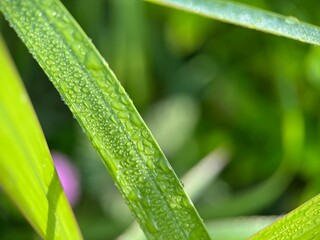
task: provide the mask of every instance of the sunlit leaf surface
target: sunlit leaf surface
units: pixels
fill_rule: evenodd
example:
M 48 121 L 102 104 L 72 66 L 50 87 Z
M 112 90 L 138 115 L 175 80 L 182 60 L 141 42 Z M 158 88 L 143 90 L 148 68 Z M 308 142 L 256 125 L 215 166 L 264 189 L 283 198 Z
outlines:
M 175 8 L 190 12 L 207 17 L 257 30 L 285 37 L 320 46 L 320 28 L 303 22 L 292 16 L 284 16 L 273 12 L 267 11 L 232 1 L 214 0 L 187 0 L 189 1 L 181 0 L 146 0 L 148 1 Z
M 0 185 L 16 204 L 40 236 L 46 239 L 82 239 L 81 235 L 71 209 L 63 191 L 56 172 L 43 134 L 28 97 L 15 70 L 4 45 L 2 39 L 0 39 L 0 83 L 1 81 L 0 93 Z
M 89 39 L 68 12 L 59 1 L 51 0 L 42 1 L 38 0 L 8 1 L 0 1 L 0 8 L 7 19 L 12 25 L 51 80 L 75 116 L 92 143 L 99 153 L 103 161 L 148 238 L 153 239 L 208 239 L 209 237 L 203 223 L 177 177 L 129 98 L 115 76 Z

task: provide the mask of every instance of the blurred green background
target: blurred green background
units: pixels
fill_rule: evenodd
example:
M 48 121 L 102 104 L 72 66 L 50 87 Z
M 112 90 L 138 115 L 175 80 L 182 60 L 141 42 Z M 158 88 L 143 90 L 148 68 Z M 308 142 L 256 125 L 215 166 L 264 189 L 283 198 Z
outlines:
M 319 162 L 320 144 L 320 49 L 306 44 L 254 31 L 139 1 L 123 0 L 107 0 L 77 1 L 62 1 L 92 40 L 122 83 L 151 129 L 180 178 L 196 164 L 216 150 L 223 148 L 229 157 L 224 163 L 225 167 L 196 199 L 195 204 L 205 221 L 224 217 L 256 215 L 278 215 L 286 213 L 320 192 L 320 166 Z M 74 209 L 85 239 L 114 239 L 127 229 L 133 219 L 111 179 L 74 118 L 48 79 L 1 15 L 0 28 L 27 89 L 41 123 L 50 149 L 65 154 L 79 170 L 81 177 L 81 196 Z M 7 198 L 0 191 L 0 239 L 37 239 L 35 233 Z M 259 0 L 254 2 L 255 6 L 298 18 L 320 26 L 320 18 L 315 0 L 306 2 L 302 0 Z M 209 169 L 203 176 L 213 173 Z M 248 4 L 252 1 L 242 0 Z

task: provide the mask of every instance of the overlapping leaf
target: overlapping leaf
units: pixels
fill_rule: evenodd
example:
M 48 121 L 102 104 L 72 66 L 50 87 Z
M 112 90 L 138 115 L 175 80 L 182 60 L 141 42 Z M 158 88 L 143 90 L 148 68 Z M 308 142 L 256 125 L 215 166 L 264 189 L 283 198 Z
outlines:
M 27 95 L 9 57 L 2 39 L 0 39 L 0 79 L 1 83 L 0 92 L 0 143 L 1 147 L 0 152 L 0 186 L 6 191 L 41 237 L 48 239 L 82 239 L 81 235 L 68 202 L 62 189 L 40 126 L 38 122 Z

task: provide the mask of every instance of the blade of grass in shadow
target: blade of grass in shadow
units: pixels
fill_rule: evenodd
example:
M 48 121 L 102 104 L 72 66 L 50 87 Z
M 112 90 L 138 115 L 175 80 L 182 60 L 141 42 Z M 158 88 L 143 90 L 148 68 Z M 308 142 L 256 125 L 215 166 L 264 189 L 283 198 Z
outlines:
M 202 221 L 189 198 L 186 194 L 179 180 L 126 93 L 107 64 L 92 43 L 62 4 L 57 0 L 1 0 L 0 9 L 29 49 L 60 93 L 96 149 L 113 178 L 126 201 L 133 212 L 148 239 L 210 239 Z
M 262 229 L 276 221 L 279 218 L 276 216 L 253 216 L 249 217 L 243 217 L 229 218 L 218 220 L 206 221 L 206 225 L 208 229 L 210 235 L 216 240 L 245 240 L 253 234 L 258 232 Z
M 211 203 L 206 205 L 202 205 L 199 209 L 200 214 L 205 218 L 224 217 L 251 214 L 259 210 L 264 208 L 274 202 L 287 188 L 297 171 L 302 159 L 302 152 L 305 139 L 304 121 L 304 117 L 299 104 L 299 100 L 297 91 L 297 87 L 294 82 L 288 80 L 281 76 L 275 76 L 280 79 L 277 80 L 278 90 L 283 110 L 282 123 L 282 128 L 283 156 L 281 164 L 277 170 L 273 175 L 263 182 L 246 191 L 241 192 Z
M 146 0 L 146 1 L 179 9 L 196 14 L 226 22 L 261 31 L 285 37 L 320 46 L 320 28 L 316 26 L 300 21 L 296 18 L 291 16 L 285 16 L 272 12 L 260 9 L 240 3 L 224 0 L 187 0 L 189 1 L 181 0 Z
M 251 238 L 252 240 L 265 239 L 318 239 L 320 235 L 320 195 L 318 195 L 299 207 L 288 214 L 273 224 L 255 235 Z
M 197 201 L 199 197 L 203 195 L 213 181 L 227 165 L 229 161 L 230 155 L 230 150 L 225 147 L 220 147 L 209 153 L 206 157 L 201 160 L 186 173 L 182 178 L 182 180 L 185 186 L 185 190 L 193 201 Z
M 0 91 L 0 141 L 1 145 L 0 158 L 0 185 L 16 204 L 30 223 L 42 238 L 49 239 L 82 239 L 81 235 L 68 202 L 64 194 L 57 175 L 41 129 L 26 93 L 15 70 L 1 38 L 0 39 L 0 80 L 1 84 Z
M 215 240 L 245 240 L 249 237 L 276 221 L 280 217 L 274 216 L 253 216 L 249 217 L 242 217 L 230 218 L 215 220 L 209 220 L 205 222 L 209 233 L 210 237 Z M 146 239 L 141 231 L 136 224 L 135 224 L 131 226 L 131 229 L 127 232 L 118 237 L 117 240 L 144 240 Z M 269 239 L 268 237 L 264 239 Z
M 146 51 L 145 33 L 147 30 L 146 26 L 149 21 L 145 21 L 143 3 L 142 1 L 112 0 L 111 2 L 114 18 L 114 29 L 113 36 L 115 44 L 113 49 L 115 62 L 113 69 L 135 103 L 136 107 L 143 107 L 150 99 L 152 87 L 149 81 L 151 77 L 148 70 L 148 65 L 145 51 Z

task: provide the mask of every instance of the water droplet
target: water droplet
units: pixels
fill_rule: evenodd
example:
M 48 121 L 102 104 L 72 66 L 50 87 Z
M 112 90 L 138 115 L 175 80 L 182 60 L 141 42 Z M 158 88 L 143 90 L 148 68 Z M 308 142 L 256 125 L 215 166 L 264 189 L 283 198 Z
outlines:
M 118 123 L 117 119 L 115 115 L 111 115 L 111 121 L 116 124 Z
M 153 152 L 152 148 L 146 147 L 144 152 L 145 152 L 146 155 L 153 155 L 154 154 L 154 150 Z
M 75 87 L 74 85 L 73 90 L 75 93 L 79 93 L 80 92 L 78 87 L 76 85 Z
M 117 101 L 113 101 L 111 104 L 112 107 L 118 110 L 124 110 L 125 109 L 123 105 L 119 102 Z
M 288 17 L 286 17 L 285 22 L 288 24 L 298 24 L 299 22 L 299 21 L 296 17 L 290 16 Z
M 181 206 L 185 207 L 186 208 L 192 208 L 192 206 L 187 198 L 183 197 L 185 198 L 182 198 L 181 202 Z
M 157 224 L 153 218 L 152 216 L 149 216 L 146 221 L 146 226 L 147 230 L 151 233 L 157 233 L 159 230 L 159 228 Z
M 59 70 L 59 68 L 53 64 L 50 68 L 50 70 L 54 73 L 58 72 Z
M 160 185 L 158 185 L 161 191 L 164 193 L 167 191 L 167 187 L 166 184 L 160 183 L 158 184 Z
M 140 121 L 137 115 L 135 114 L 131 114 L 131 120 L 134 125 L 139 126 L 141 125 Z
M 172 168 L 171 167 L 167 160 L 164 158 L 160 158 L 157 163 L 163 172 L 167 173 L 171 171 Z
M 142 198 L 141 192 L 137 189 L 133 189 L 129 194 L 128 196 L 129 198 L 130 199 L 134 201 L 140 201 Z
M 174 210 L 175 209 L 179 206 L 174 202 L 170 202 L 169 204 L 170 208 Z
M 85 62 L 84 62 L 86 67 L 89 69 L 94 70 L 98 70 L 103 68 L 103 67 L 100 62 L 99 59 L 93 51 L 89 51 L 91 52 L 87 52 L 85 58 Z
M 89 88 L 85 87 L 83 87 L 82 90 L 84 93 L 89 93 L 90 92 Z
M 118 117 L 124 119 L 128 118 L 128 113 L 126 112 L 119 112 L 118 115 Z
M 79 41 L 83 40 L 82 39 L 82 36 L 80 32 L 79 31 L 75 31 L 74 34 L 73 33 L 75 39 Z
M 138 150 L 141 152 L 145 151 L 144 150 L 144 147 L 142 141 L 139 141 L 137 145 Z
M 81 75 L 80 73 L 76 72 L 75 72 L 73 76 L 75 77 L 73 78 L 79 79 Z
M 148 158 L 146 162 L 147 167 L 152 171 L 154 170 L 154 165 L 152 159 Z
M 131 136 L 134 140 L 139 140 L 141 136 L 140 131 L 139 132 L 138 130 L 134 132 Z M 126 124 L 126 126 L 128 130 L 128 126 Z

